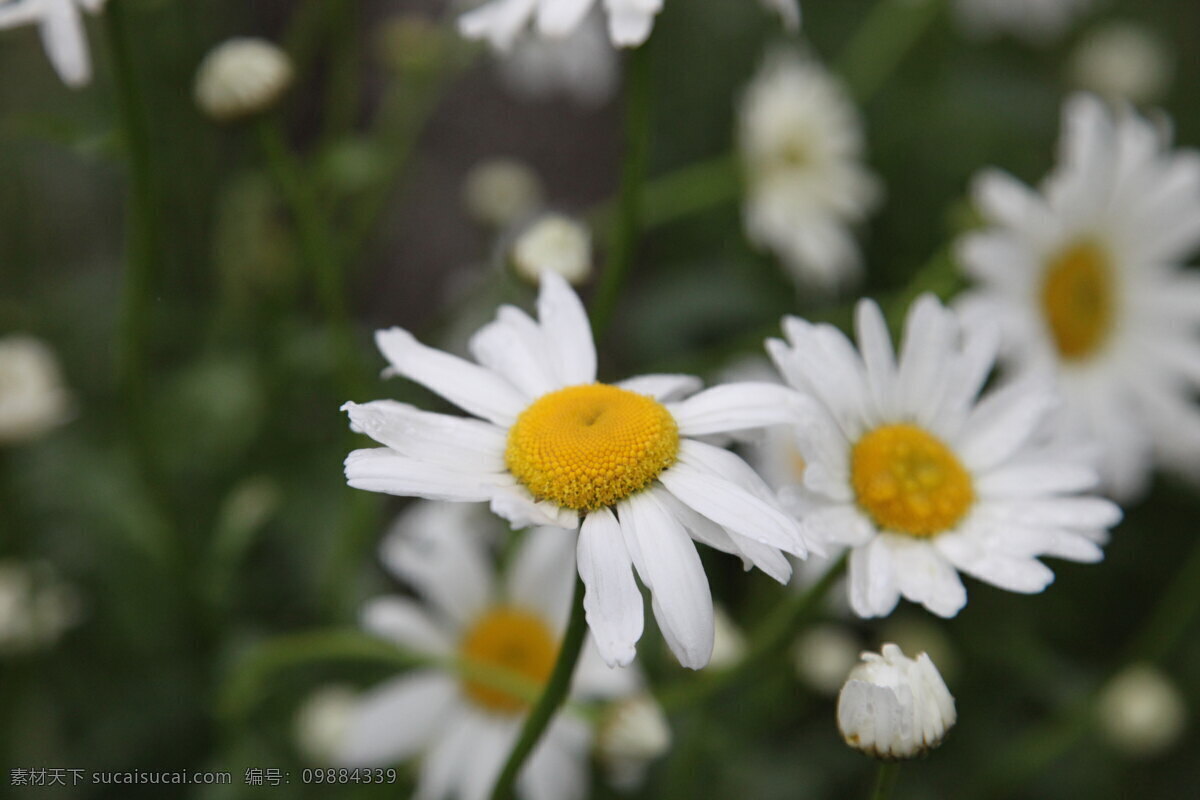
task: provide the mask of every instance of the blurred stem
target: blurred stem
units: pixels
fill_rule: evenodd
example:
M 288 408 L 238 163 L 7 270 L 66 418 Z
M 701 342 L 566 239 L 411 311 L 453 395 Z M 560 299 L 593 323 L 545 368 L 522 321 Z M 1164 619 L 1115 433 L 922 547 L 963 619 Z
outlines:
M 1127 655 L 1127 663 L 1147 662 L 1160 663 L 1182 638 L 1200 611 L 1200 541 L 1198 541 L 1188 558 L 1159 600 L 1143 628 L 1130 646 Z
M 875 783 L 871 796 L 871 800 L 888 800 L 891 796 L 898 779 L 900 762 L 880 762 Z
M 572 677 L 586 638 L 587 626 L 583 603 L 586 588 L 577 574 L 570 618 L 553 671 L 537 703 L 532 709 L 502 771 L 495 784 L 491 796 L 492 800 L 512 800 L 515 783 L 524 764 L 550 723 L 553 717 L 568 695 Z
M 697 703 L 735 683 L 784 649 L 807 619 L 813 615 L 831 587 L 846 569 L 849 554 L 845 554 L 834 562 L 820 579 L 805 592 L 777 605 L 773 611 L 752 633 L 745 655 L 736 665 L 723 670 L 707 670 L 687 683 L 669 688 L 659 694 L 658 698 L 661 705 L 668 710 Z
M 637 243 L 644 199 L 643 192 L 649 150 L 651 103 L 650 49 L 644 44 L 630 54 L 625 125 L 625 150 L 616 218 L 613 222 L 608 255 L 608 263 L 592 303 L 591 318 L 594 336 L 598 339 L 609 323 L 619 295 L 631 267 Z
M 937 17 L 943 5 L 943 0 L 882 0 L 873 4 L 870 11 L 834 62 L 834 70 L 841 75 L 852 95 L 861 104 L 865 104 L 895 72 L 899 64 Z
M 354 127 L 355 119 L 358 114 L 360 93 L 359 80 L 361 65 L 359 59 L 360 51 L 355 42 L 355 24 L 360 3 L 350 2 L 332 2 L 327 5 L 324 28 L 328 33 L 329 50 L 328 55 L 329 70 L 326 79 L 326 87 L 323 142 L 327 146 L 335 142 Z
M 147 111 L 132 60 L 130 41 L 127 33 L 126 0 L 113 0 L 102 17 L 111 55 L 112 75 L 117 110 L 128 170 L 127 234 L 125 276 L 118 331 L 118 383 L 131 424 L 140 432 L 144 424 L 145 416 L 148 331 L 155 265 L 161 262 L 157 232 Z

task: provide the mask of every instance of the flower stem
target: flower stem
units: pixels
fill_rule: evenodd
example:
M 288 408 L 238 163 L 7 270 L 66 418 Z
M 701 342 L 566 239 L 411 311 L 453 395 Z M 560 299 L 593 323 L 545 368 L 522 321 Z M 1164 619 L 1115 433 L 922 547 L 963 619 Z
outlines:
M 943 5 L 943 0 L 884 0 L 875 3 L 835 61 L 835 71 L 842 76 L 853 97 L 861 104 L 867 102 L 895 71 L 898 65 L 936 18 Z
M 874 787 L 871 796 L 871 800 L 889 800 L 898 779 L 900 762 L 880 762 Z
M 118 331 L 117 364 L 118 385 L 128 414 L 134 425 L 140 427 L 144 419 L 147 362 L 148 323 L 155 264 L 160 263 L 154 198 L 147 111 L 136 77 L 127 30 L 125 0 L 117 0 L 109 4 L 103 19 L 111 56 L 115 100 L 128 167 L 127 248 L 124 285 Z
M 651 108 L 650 53 L 646 44 L 632 52 L 629 72 L 625 127 L 625 151 L 616 217 L 613 224 L 609 248 L 609 261 L 593 301 L 591 312 L 593 332 L 597 339 L 609 323 L 622 286 L 630 269 L 638 237 L 644 203 L 643 191 L 648 157 Z
M 1147 662 L 1161 662 L 1187 631 L 1200 609 L 1200 542 L 1198 542 L 1158 602 L 1140 633 L 1131 644 L 1127 653 L 1126 663 Z
M 568 695 L 573 674 L 586 637 L 587 627 L 583 604 L 585 589 L 582 579 L 576 576 L 570 619 L 561 645 L 556 663 L 544 690 L 529 715 L 503 769 L 494 786 L 491 796 L 492 800 L 511 800 L 517 778 L 524 764 L 550 723 L 553 717 Z
M 782 650 L 806 619 L 814 613 L 830 589 L 846 568 L 848 556 L 844 555 L 833 563 L 821 578 L 805 592 L 779 604 L 774 610 L 754 631 L 744 656 L 740 662 L 724 670 L 709 670 L 685 684 L 659 694 L 658 701 L 666 709 L 679 708 L 697 703 L 733 684 Z

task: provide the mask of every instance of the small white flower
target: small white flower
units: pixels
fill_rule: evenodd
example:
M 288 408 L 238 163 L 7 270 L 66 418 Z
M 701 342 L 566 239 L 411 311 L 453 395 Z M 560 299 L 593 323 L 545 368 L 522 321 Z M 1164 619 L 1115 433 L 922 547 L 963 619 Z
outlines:
M 292 83 L 293 71 L 290 59 L 284 51 L 272 42 L 255 38 L 234 38 L 224 42 L 209 52 L 198 69 L 195 84 L 195 99 L 202 111 L 217 120 L 228 121 L 251 116 L 271 108 Z
M 915 758 L 938 746 L 957 719 L 954 700 L 936 667 L 926 654 L 922 653 L 914 660 L 907 658 L 896 644 L 884 644 L 880 654 L 865 652 L 861 654 L 862 662 L 852 670 L 839 696 L 837 710 L 839 730 L 848 745 L 873 757 L 888 760 Z
M 742 459 L 699 438 L 794 420 L 804 404 L 798 394 L 780 385 L 747 383 L 722 385 L 697 393 L 699 380 L 683 375 L 646 375 L 614 384 L 596 383 L 596 355 L 588 318 L 578 297 L 558 273 L 542 272 L 537 319 L 508 305 L 469 342 L 476 364 L 424 346 L 403 329 L 379 331 L 376 341 L 396 373 L 421 383 L 479 419 L 436 414 L 391 401 L 344 405 L 354 428 L 385 446 L 352 452 L 344 465 L 349 484 L 359 489 L 435 499 L 490 503 L 493 511 L 518 527 L 548 524 L 578 532 L 578 570 L 587 587 L 586 618 L 608 664 L 629 664 L 643 628 L 643 604 L 633 570 L 653 595 L 653 611 L 668 644 L 683 665 L 698 669 L 708 662 L 713 644 L 713 613 L 708 581 L 692 539 L 737 556 L 783 582 L 791 576 L 790 564 L 780 550 L 803 556 L 808 552 L 798 523 L 779 508 L 771 491 Z
M 89 83 L 92 75 L 90 54 L 81 8 L 93 14 L 100 12 L 106 0 L 8 0 L 0 3 L 0 29 L 34 24 L 38 25 L 46 54 L 63 82 L 74 89 Z
M 346 686 L 327 686 L 314 691 L 297 711 L 294 724 L 295 738 L 298 749 L 310 763 L 320 765 L 335 763 L 345 740 L 353 714 L 358 706 L 358 693 Z
M 12 560 L 0 562 L 0 653 L 23 653 L 47 647 L 55 643 L 64 632 L 77 623 L 80 617 L 80 601 L 73 587 L 66 583 L 48 563 L 24 563 Z
M 957 0 L 954 6 L 959 23 L 969 35 L 984 37 L 1005 33 L 1009 33 L 1034 43 L 1044 43 L 1061 35 L 1073 21 L 1093 5 L 1093 0 Z
M 1131 757 L 1148 758 L 1163 753 L 1176 743 L 1186 727 L 1188 716 L 1187 706 L 1179 690 L 1166 675 L 1150 664 L 1135 664 L 1123 670 L 1104 687 L 1098 700 L 1097 712 L 1100 729 L 1112 746 Z
M 602 6 L 607 15 L 609 37 L 614 45 L 621 47 L 636 47 L 645 42 L 652 30 L 655 18 L 662 8 L 663 0 L 603 0 L 602 4 L 596 0 L 490 0 L 479 7 L 459 17 L 459 31 L 468 38 L 488 41 L 498 51 L 510 51 L 526 30 L 534 30 L 538 36 L 552 39 L 566 37 L 581 25 L 591 9 Z M 789 27 L 799 26 L 799 8 L 796 0 L 763 0 L 764 5 L 777 10 Z
M 605 33 L 603 19 L 598 11 L 594 11 L 571 33 L 563 37 L 539 37 L 527 31 L 510 51 L 498 53 L 498 63 L 502 79 L 509 90 L 520 99 L 538 101 L 564 96 L 584 106 L 595 107 L 610 99 L 617 88 L 619 76 L 619 56 Z
M 466 209 L 473 219 L 480 223 L 502 229 L 518 222 L 532 214 L 543 204 L 543 185 L 535 171 L 525 163 L 514 159 L 494 158 L 476 164 L 468 171 L 463 188 L 463 199 Z
M 838 692 L 850 671 L 857 661 L 861 643 L 851 630 L 845 626 L 828 624 L 816 626 L 806 629 L 797 640 L 792 650 L 793 662 L 798 678 L 815 690 L 824 694 L 832 695 Z
M 597 758 L 607 771 L 609 781 L 620 789 L 631 789 L 640 785 L 651 762 L 665 754 L 670 749 L 672 737 L 668 721 L 661 707 L 649 694 L 638 694 L 610 704 L 603 711 L 597 728 L 595 750 Z
M 842 86 L 819 63 L 788 50 L 777 50 L 768 57 L 739 103 L 739 148 L 748 189 L 743 215 L 748 238 L 756 245 L 776 253 L 800 286 L 829 290 L 853 283 L 861 272 L 860 254 L 849 227 L 869 214 L 881 195 L 877 180 L 862 166 L 863 134 L 857 111 Z
M 714 607 L 714 644 L 709 666 L 717 669 L 734 666 L 742 660 L 746 651 L 746 644 L 745 635 L 723 606 L 717 603 Z
M 1115 100 L 1126 100 L 1136 103 L 1152 102 L 1164 93 L 1170 80 L 1172 70 L 1166 42 L 1150 29 L 1134 23 L 1114 22 L 1092 29 L 1076 47 L 1071 57 L 1070 72 L 1073 82 L 1079 87 Z
M 836 328 L 788 317 L 784 322 L 785 341 L 768 340 L 768 349 L 788 383 L 817 400 L 817 406 L 798 430 L 805 467 L 802 482 L 782 495 L 801 517 L 805 535 L 849 548 L 849 592 L 852 609 L 862 617 L 888 616 L 902 596 L 943 617 L 954 616 L 967 602 L 959 571 L 1011 591 L 1037 593 L 1054 580 L 1052 571 L 1036 559 L 1047 555 L 1085 562 L 1100 561 L 1107 528 L 1120 520 L 1120 509 L 1107 500 L 1083 494 L 1098 482 L 1095 469 L 1051 448 L 1042 432 L 1058 400 L 1047 383 L 1028 380 L 979 396 L 994 363 L 998 337 L 986 326 L 963 330 L 957 315 L 926 294 L 909 311 L 900 359 L 896 360 L 883 316 L 874 301 L 860 301 L 856 317 L 858 349 Z
M 70 413 L 70 396 L 65 387 L 56 357 L 48 345 L 39 339 L 21 333 L 0 338 L 0 445 L 24 442 L 38 437 L 68 420 Z
M 541 274 L 546 271 L 556 272 L 572 284 L 577 285 L 586 282 L 592 271 L 592 237 L 587 227 L 578 221 L 560 214 L 547 214 L 534 221 L 518 235 L 511 249 L 511 261 L 514 269 L 521 278 L 535 285 L 539 283 Z
M 1115 495 L 1130 499 L 1145 487 L 1155 461 L 1194 473 L 1200 452 L 1200 410 L 1194 401 L 1200 380 L 1200 276 L 1182 266 L 1200 243 L 1200 156 L 1194 150 L 1171 151 L 1157 127 L 1127 108 L 1114 116 L 1095 96 L 1079 95 L 1066 102 L 1059 165 L 1035 192 L 1001 171 L 987 171 L 976 180 L 973 195 L 989 227 L 966 237 L 958 251 L 965 270 L 980 286 L 962 299 L 963 312 L 995 320 L 1004 335 L 1005 355 L 1019 375 L 1043 373 L 1055 376 L 1066 401 L 1062 426 L 1069 442 L 1092 441 L 1101 448 L 1101 474 Z
M 374 766 L 420 756 L 417 798 L 486 798 L 520 731 L 531 699 L 452 668 L 456 660 L 513 674 L 525 680 L 534 691 L 546 683 L 557 659 L 559 643 L 569 615 L 574 578 L 574 544 L 560 529 L 538 528 L 528 531 L 516 549 L 504 577 L 494 575 L 478 531 L 461 528 L 435 502 L 412 505 L 398 520 L 382 545 L 382 559 L 392 572 L 415 590 L 423 602 L 398 596 L 376 599 L 363 610 L 363 625 L 411 652 L 446 661 L 446 667 L 432 666 L 407 672 L 364 693 L 352 714 L 337 759 L 348 766 Z M 518 794 L 527 800 L 569 800 L 585 796 L 587 759 L 594 732 L 588 722 L 568 708 L 554 719 L 518 778 Z M 577 700 L 617 699 L 640 691 L 638 671 L 606 668 L 589 639 L 576 669 L 571 697 Z

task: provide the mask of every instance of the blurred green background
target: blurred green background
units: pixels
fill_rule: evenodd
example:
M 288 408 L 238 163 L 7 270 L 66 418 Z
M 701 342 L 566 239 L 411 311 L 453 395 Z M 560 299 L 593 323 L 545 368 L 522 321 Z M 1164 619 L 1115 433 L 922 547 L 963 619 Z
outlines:
M 122 303 L 126 179 L 105 19 L 89 20 L 97 76 L 90 88 L 73 93 L 58 83 L 32 30 L 0 31 L 0 331 L 34 333 L 55 347 L 75 403 L 74 420 L 35 442 L 0 449 L 0 558 L 50 562 L 78 594 L 78 619 L 52 647 L 0 654 L 0 766 L 104 770 L 229 770 L 233 786 L 6 788 L 12 797 L 407 797 L 407 787 L 302 787 L 294 716 L 311 691 L 332 682 L 366 686 L 388 675 L 386 664 L 303 656 L 253 681 L 255 648 L 277 636 L 353 626 L 360 602 L 390 587 L 374 556 L 379 535 L 400 502 L 347 489 L 340 461 L 355 443 L 338 408 L 342 401 L 411 396 L 415 388 L 381 380 L 371 330 L 401 324 L 431 341 L 458 342 L 503 298 L 528 303 L 532 293 L 501 269 L 494 234 L 471 220 L 461 201 L 463 177 L 482 158 L 509 155 L 536 167 L 552 207 L 584 215 L 615 193 L 621 167 L 621 102 L 586 110 L 564 100 L 522 104 L 503 91 L 490 58 L 454 37 L 442 2 L 116 0 L 148 117 L 152 204 L 159 232 L 146 330 L 147 391 L 136 409 L 117 384 L 117 315 Z M 1042 597 L 1018 597 L 969 580 L 970 605 L 950 622 L 904 606 L 897 614 L 936 628 L 949 642 L 955 667 L 945 670 L 961 719 L 942 749 L 903 770 L 897 798 L 1195 797 L 1200 779 L 1200 734 L 1194 721 L 1170 751 L 1149 760 L 1123 757 L 1074 708 L 1120 665 L 1197 539 L 1197 490 L 1164 478 L 1126 516 L 1099 566 L 1054 563 L 1057 580 Z M 1095 24 L 1136 20 L 1160 37 L 1174 71 L 1161 102 L 1184 146 L 1200 144 L 1200 5 L 1190 0 L 1118 0 L 1102 4 L 1052 46 L 966 38 L 942 12 L 863 106 L 870 164 L 886 184 L 887 200 L 861 232 L 868 268 L 864 294 L 892 296 L 969 221 L 964 192 L 973 172 L 992 164 L 1034 183 L 1053 163 L 1059 104 L 1071 87 L 1071 49 Z M 712 375 L 770 331 L 783 313 L 829 312 L 818 300 L 798 295 L 773 259 L 746 246 L 736 198 L 647 231 L 602 352 L 602 376 L 683 368 Z M 675 746 L 634 796 L 644 798 L 832 798 L 865 796 L 873 768 L 838 739 L 831 699 L 803 687 L 788 664 L 778 664 L 705 706 L 674 715 Z M 729 154 L 736 98 L 769 46 L 783 39 L 776 20 L 745 0 L 668 0 L 653 32 L 652 176 Z M 340 342 L 302 261 L 296 227 L 249 124 L 216 126 L 191 101 L 195 68 L 211 46 L 232 35 L 260 35 L 282 43 L 297 60 L 297 83 L 276 114 L 306 178 L 332 223 L 347 281 L 351 341 Z M 804 0 L 804 45 L 832 65 L 875 3 L 864 0 Z M 748 628 L 784 590 L 705 551 L 715 596 Z M 1160 663 L 1193 708 L 1200 708 L 1200 630 L 1194 621 Z M 247 766 L 291 771 L 287 788 L 242 786 Z M 435 21 L 415 46 L 388 24 L 402 14 Z M 864 646 L 876 647 L 889 621 L 850 623 Z M 670 682 L 679 667 L 644 646 L 653 678 Z

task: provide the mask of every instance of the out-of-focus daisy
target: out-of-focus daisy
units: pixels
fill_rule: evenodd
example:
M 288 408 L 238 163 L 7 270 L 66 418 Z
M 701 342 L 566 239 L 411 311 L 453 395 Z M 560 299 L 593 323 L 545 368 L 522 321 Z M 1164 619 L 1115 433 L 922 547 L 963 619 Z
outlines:
M 1188 725 L 1188 707 L 1181 692 L 1168 676 L 1152 665 L 1138 662 L 1122 670 L 1105 685 L 1097 699 L 1096 716 L 1100 731 L 1108 742 L 1121 753 L 1134 758 L 1150 758 L 1162 754 L 1178 741 Z
M 486 40 L 497 50 L 508 51 L 520 40 L 523 33 L 531 30 L 541 37 L 553 39 L 566 37 L 581 25 L 591 9 L 601 5 L 595 0 L 490 0 L 480 7 L 460 16 L 458 29 L 468 38 Z M 603 0 L 603 8 L 607 16 L 608 34 L 613 44 L 620 47 L 635 47 L 645 42 L 652 30 L 655 18 L 662 8 L 663 0 Z M 797 0 L 763 0 L 764 4 L 780 13 L 786 25 L 793 28 L 799 25 L 799 8 Z
M 849 226 L 862 220 L 879 200 L 879 182 L 862 166 L 863 134 L 857 111 L 843 88 L 821 65 L 788 49 L 771 53 L 741 99 L 739 107 L 739 146 L 747 187 L 743 216 L 748 238 L 756 245 L 776 253 L 802 287 L 832 289 L 852 283 L 861 273 L 860 256 Z
M 53 352 L 45 342 L 25 334 L 13 334 L 0 339 L 0 444 L 10 444 L 31 440 L 66 421 L 70 414 L 70 396 L 64 385 L 58 362 Z
M 670 748 L 672 737 L 668 721 L 662 708 L 650 695 L 642 693 L 607 705 L 598 723 L 594 751 L 598 761 L 604 766 L 609 782 L 621 789 L 633 789 L 642 783 L 651 762 L 665 754 Z
M 543 272 L 536 321 L 520 309 L 507 306 L 471 339 L 470 349 L 478 365 L 422 345 L 408 332 L 397 328 L 378 332 L 377 343 L 396 373 L 418 382 L 480 419 L 435 414 L 389 400 L 345 405 L 353 427 L 385 446 L 351 452 L 345 466 L 349 485 L 366 490 L 467 502 L 485 501 L 516 527 L 548 524 L 578 531 L 578 571 L 587 587 L 587 619 L 608 664 L 629 664 L 643 627 L 642 596 L 634 581 L 633 568 L 652 593 L 654 614 L 671 649 L 683 665 L 697 669 L 708 663 L 713 643 L 713 610 L 707 579 L 692 539 L 733 554 L 784 582 L 792 570 L 780 550 L 803 556 L 808 552 L 798 524 L 779 508 L 770 490 L 742 459 L 699 438 L 794 420 L 804 401 L 785 386 L 753 383 L 727 384 L 696 393 L 700 381 L 687 375 L 647 375 L 614 384 L 596 383 L 596 355 L 584 306 L 560 274 Z
M 814 397 L 819 407 L 799 430 L 805 466 L 803 481 L 788 494 L 803 508 L 805 534 L 849 547 L 849 594 L 853 611 L 864 617 L 888 615 L 902 596 L 941 616 L 954 616 L 967 601 L 959 570 L 1009 591 L 1038 593 L 1052 581 L 1053 573 L 1036 558 L 1047 555 L 1087 562 L 1103 558 L 1098 544 L 1121 511 L 1107 500 L 1081 494 L 1098 482 L 1095 470 L 1052 449 L 1040 434 L 1057 401 L 1048 384 L 1030 380 L 978 396 L 993 366 L 997 338 L 989 327 L 962 330 L 958 317 L 926 294 L 909 311 L 902 351 L 896 360 L 882 314 L 874 302 L 863 300 L 857 307 L 858 350 L 838 329 L 789 317 L 783 322 L 787 341 L 769 340 L 769 351 L 789 384 Z
M 46 54 L 63 82 L 74 89 L 89 83 L 92 75 L 90 53 L 81 11 L 85 10 L 94 14 L 99 12 L 107 0 L 0 0 L 0 29 L 10 28 L 34 24 L 38 26 Z
M 1061 35 L 1073 22 L 1093 5 L 1093 0 L 956 0 L 954 7 L 959 21 L 969 35 L 984 37 L 1008 33 L 1035 43 L 1044 43 Z
M 293 81 L 293 68 L 289 57 L 280 47 L 267 40 L 249 37 L 237 37 L 225 41 L 211 50 L 198 67 L 194 90 L 196 101 L 202 111 L 218 121 L 229 121 L 252 116 L 273 107 Z
M 308 697 L 297 711 L 294 721 L 294 736 L 298 751 L 312 764 L 323 765 L 335 763 L 340 754 L 350 721 L 358 706 L 358 693 L 350 687 L 338 685 L 320 687 Z
M 618 54 L 606 35 L 601 14 L 596 9 L 572 32 L 562 37 L 547 38 L 526 32 L 516 45 L 497 57 L 501 76 L 510 91 L 521 99 L 537 101 L 564 96 L 584 106 L 599 106 L 613 95 L 617 87 L 619 75 Z
M 1020 371 L 1055 373 L 1067 403 L 1062 425 L 1076 437 L 1092 438 L 1102 450 L 1101 473 L 1117 496 L 1132 497 L 1145 486 L 1156 456 L 1169 465 L 1194 469 L 1200 452 L 1200 410 L 1194 401 L 1200 378 L 1200 276 L 1181 267 L 1200 242 L 1200 157 L 1193 151 L 1171 151 L 1160 129 L 1127 108 L 1115 116 L 1094 96 L 1079 95 L 1066 103 L 1059 165 L 1035 192 L 998 170 L 986 172 L 975 182 L 975 200 L 989 226 L 961 242 L 960 261 L 980 286 L 964 298 L 964 312 L 995 318 L 1003 332 L 1006 356 Z
M 364 626 L 413 652 L 448 662 L 446 667 L 432 666 L 403 674 L 363 693 L 346 727 L 338 762 L 349 765 L 378 765 L 421 756 L 417 797 L 426 800 L 454 797 L 463 800 L 486 798 L 519 733 L 531 699 L 454 669 L 451 663 L 461 661 L 519 676 L 533 687 L 543 686 L 552 671 L 570 610 L 574 568 L 574 543 L 555 528 L 537 528 L 525 533 L 502 579 L 494 574 L 477 531 L 444 525 L 448 518 L 432 503 L 420 503 L 403 515 L 385 540 L 381 554 L 388 568 L 418 593 L 424 602 L 396 596 L 377 599 L 364 608 Z M 555 718 L 518 779 L 518 793 L 529 800 L 568 800 L 585 795 L 587 759 L 594 732 L 588 722 L 569 708 Z M 608 669 L 589 642 L 577 667 L 571 697 L 577 700 L 612 699 L 631 695 L 640 688 L 637 671 Z
M 463 201 L 466 209 L 473 219 L 480 223 L 502 229 L 519 222 L 535 212 L 543 204 L 544 188 L 540 178 L 531 166 L 519 160 L 507 158 L 492 158 L 474 165 L 467 174 L 463 186 Z
M 548 213 L 536 219 L 517 234 L 509 252 L 509 261 L 519 277 L 534 285 L 539 284 L 541 272 L 554 271 L 575 286 L 586 282 L 592 272 L 592 234 L 586 225 L 562 214 Z
M 45 648 L 55 643 L 63 633 L 78 622 L 81 614 L 80 601 L 75 589 L 63 580 L 50 564 L 43 562 L 30 563 L 10 560 L 0 562 L 0 653 L 23 653 Z
M 1073 51 L 1070 62 L 1070 78 L 1076 86 L 1114 100 L 1126 100 L 1136 103 L 1154 102 L 1164 93 L 1171 79 L 1172 65 L 1167 42 L 1150 29 L 1132 22 L 1113 22 L 1090 30 Z

